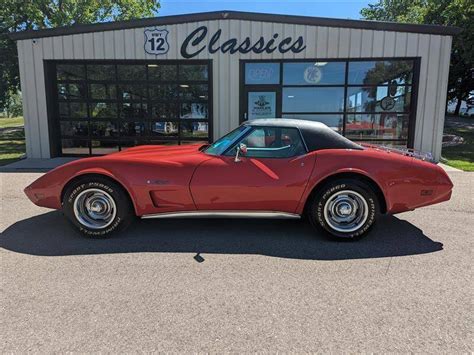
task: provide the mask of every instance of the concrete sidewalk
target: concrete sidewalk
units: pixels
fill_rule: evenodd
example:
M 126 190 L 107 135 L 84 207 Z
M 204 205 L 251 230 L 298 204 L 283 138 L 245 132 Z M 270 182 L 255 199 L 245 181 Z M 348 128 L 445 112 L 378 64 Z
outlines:
M 61 165 L 62 165 L 79 158 L 67 157 L 57 157 L 59 158 L 45 159 L 23 159 L 7 165 L 0 167 L 0 172 L 45 172 L 53 169 Z

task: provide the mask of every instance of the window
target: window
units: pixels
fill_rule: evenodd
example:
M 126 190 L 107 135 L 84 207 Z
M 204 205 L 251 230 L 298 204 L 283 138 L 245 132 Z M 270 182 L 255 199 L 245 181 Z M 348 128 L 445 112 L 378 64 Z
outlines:
M 119 84 L 118 86 L 118 90 L 119 98 L 123 101 L 146 101 L 147 99 L 147 92 L 146 87 L 145 87 L 141 84 Z
M 181 130 L 181 136 L 187 138 L 185 139 L 192 138 L 198 138 L 202 139 L 208 137 L 208 125 L 206 121 L 194 121 L 192 122 L 183 122 L 180 124 Z
M 316 112 L 344 112 L 344 88 L 334 87 L 284 87 L 282 95 L 282 111 L 285 112 L 307 113 Z
M 90 80 L 98 81 L 115 80 L 116 74 L 115 65 L 92 65 L 92 64 L 86 66 L 87 70 L 87 79 Z
M 246 131 L 250 130 L 250 128 L 245 126 L 240 126 L 219 139 L 211 145 L 205 149 L 205 153 L 212 155 L 219 155 L 223 154 L 238 137 Z
M 394 81 L 397 84 L 411 84 L 413 73 L 413 61 L 401 60 L 393 60 L 389 61 L 363 61 L 349 62 L 348 77 L 348 84 L 387 84 Z
M 121 80 L 135 81 L 140 80 L 146 80 L 146 66 L 144 65 L 133 65 L 127 64 L 129 65 L 117 65 L 117 71 L 118 79 Z
M 117 105 L 116 103 L 108 102 L 97 102 L 89 104 L 91 118 L 109 118 L 113 119 L 117 117 Z
M 179 76 L 178 74 L 179 81 L 180 80 L 189 81 L 207 81 L 208 79 L 208 66 L 206 65 L 196 65 L 192 64 L 194 65 L 180 65 L 178 69 Z
M 246 145 L 247 149 L 246 157 L 265 158 L 287 158 L 302 155 L 306 153 L 306 151 L 298 129 L 292 128 L 268 127 L 256 127 L 247 135 L 232 149 L 226 155 L 231 155 L 236 154 L 236 149 L 238 145 L 242 143 Z
M 330 128 L 339 133 L 342 133 L 343 129 L 343 125 L 344 115 L 342 114 L 283 114 L 283 118 L 295 119 L 299 119 L 312 121 L 321 122 L 325 124 Z
M 245 84 L 279 84 L 280 80 L 280 67 L 279 63 L 246 63 L 245 68 Z
M 244 61 L 245 74 L 244 83 L 244 93 L 267 91 L 277 97 L 276 110 L 283 118 L 302 119 L 322 122 L 337 132 L 355 141 L 384 142 L 407 146 L 409 138 L 415 133 L 410 131 L 410 121 L 414 119 L 414 113 L 411 94 L 415 92 L 415 59 L 359 60 L 347 61 L 341 60 L 320 60 L 273 61 L 269 62 L 259 61 Z M 248 105 L 242 104 L 248 118 L 259 118 L 251 114 Z
M 184 100 L 207 100 L 208 96 L 208 94 L 207 85 L 200 84 L 196 85 L 195 84 L 191 85 L 180 85 L 180 98 Z
M 89 87 L 89 95 L 91 99 L 96 100 L 115 100 L 117 97 L 116 85 L 114 84 L 100 83 L 96 83 L 94 84 L 90 84 Z
M 369 86 L 365 87 L 352 87 L 348 88 L 347 98 L 347 111 L 352 112 L 382 112 L 386 111 L 391 112 L 408 112 L 410 107 L 410 88 L 405 86 L 397 86 L 393 87 L 387 86 Z
M 343 85 L 345 81 L 345 62 L 296 62 L 292 63 L 283 63 L 283 85 L 331 85 L 336 84 Z
M 86 66 L 82 65 L 59 64 L 57 67 L 56 72 L 57 76 L 57 80 L 67 80 L 71 81 L 80 80 L 84 80 L 85 78 L 85 67 Z
M 64 137 L 83 137 L 87 138 L 89 133 L 88 131 L 89 129 L 87 121 L 66 121 L 60 123 L 60 127 L 61 135 Z
M 150 64 L 146 67 L 148 67 L 148 79 L 152 81 L 177 81 L 177 65 L 161 64 Z
M 169 121 L 164 121 L 166 122 L 153 122 L 151 126 L 151 134 L 156 137 L 177 137 L 179 132 L 179 126 L 177 123 Z
M 81 83 L 76 83 L 70 82 L 72 83 L 62 83 L 58 85 L 58 95 L 61 99 L 65 100 L 84 99 L 86 98 L 86 94 L 85 85 Z
M 208 107 L 207 103 L 182 103 L 181 105 L 180 116 L 181 119 L 207 119 L 208 115 Z
M 127 62 L 80 61 L 73 63 L 52 62 L 56 72 L 53 84 L 55 88 L 54 94 L 55 108 L 54 118 L 58 128 L 58 143 L 60 154 L 71 155 L 104 154 L 139 144 L 179 144 L 208 141 L 210 136 L 209 91 L 209 73 L 208 64 L 202 61 L 190 62 L 171 61 L 161 62 L 131 61 Z
M 382 140 L 407 140 L 408 136 L 408 115 L 389 113 L 385 113 L 381 114 L 362 114 L 348 115 L 346 126 L 346 136 L 351 139 L 358 140 L 371 140 L 375 139 Z
M 62 151 L 63 154 L 72 155 L 85 155 L 90 154 L 90 142 L 91 141 L 82 139 L 75 138 L 73 139 L 61 139 L 61 143 Z

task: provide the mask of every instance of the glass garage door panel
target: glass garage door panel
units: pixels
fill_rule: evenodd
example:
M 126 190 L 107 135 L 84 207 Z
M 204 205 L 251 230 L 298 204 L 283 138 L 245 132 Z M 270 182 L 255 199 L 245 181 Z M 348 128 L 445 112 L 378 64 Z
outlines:
M 261 63 L 246 63 L 245 68 L 245 84 L 249 85 L 250 84 L 256 85 L 269 84 L 279 84 L 280 80 L 280 65 L 277 63 L 269 63 L 263 62 Z
M 322 122 L 335 131 L 354 140 L 407 146 L 408 142 L 413 140 L 413 122 L 415 114 L 412 102 L 412 93 L 416 93 L 415 60 L 411 59 L 387 58 L 383 60 L 368 60 L 364 59 L 344 60 L 339 59 L 329 60 L 311 59 L 297 60 L 273 60 L 269 62 L 251 59 L 243 64 L 244 76 L 243 80 L 244 92 L 264 92 L 270 90 L 281 92 L 281 100 L 276 109 L 284 118 L 301 119 Z M 271 100 L 252 100 L 265 108 Z M 246 109 L 249 114 L 243 116 L 244 120 L 252 118 L 251 107 L 247 105 Z
M 54 79 L 55 122 L 58 134 L 57 140 L 60 155 L 75 155 L 106 154 L 140 144 L 187 144 L 195 142 L 209 141 L 209 125 L 210 121 L 209 108 L 209 64 L 200 62 L 183 64 L 179 61 L 153 62 L 88 62 L 64 63 L 59 62 L 55 64 L 56 75 Z
M 342 134 L 343 130 L 343 126 L 344 114 L 283 114 L 282 116 L 283 118 L 296 119 L 308 120 L 312 121 L 321 122 L 325 124 L 330 128 L 338 133 Z
M 343 112 L 344 108 L 344 88 L 332 87 L 316 88 L 318 87 L 304 87 L 299 88 L 291 87 L 283 88 L 282 101 L 282 112 L 295 112 L 299 113 L 314 112 Z
M 412 84 L 413 74 L 413 60 L 387 60 L 385 61 L 353 61 L 348 63 L 348 84 L 352 85 L 371 84 L 375 85 L 380 84 L 387 84 L 391 82 L 398 85 L 403 85 Z
M 75 138 L 71 139 L 61 139 L 61 146 L 62 150 L 61 151 L 63 155 L 88 155 L 90 151 L 90 141 L 88 140 L 87 140 Z
M 346 126 L 346 136 L 351 139 L 366 140 L 380 140 L 384 139 L 389 140 L 397 140 L 406 141 L 408 138 L 408 115 L 402 114 L 385 113 L 383 114 L 362 114 L 348 115 Z
M 345 62 L 295 62 L 291 63 L 283 63 L 283 84 L 286 85 L 344 85 L 345 79 L 345 68 L 346 66 Z
M 398 86 L 394 87 L 386 86 L 371 86 L 369 87 L 349 87 L 347 93 L 347 111 L 352 112 L 408 112 L 410 107 L 411 97 L 410 87 L 404 86 Z

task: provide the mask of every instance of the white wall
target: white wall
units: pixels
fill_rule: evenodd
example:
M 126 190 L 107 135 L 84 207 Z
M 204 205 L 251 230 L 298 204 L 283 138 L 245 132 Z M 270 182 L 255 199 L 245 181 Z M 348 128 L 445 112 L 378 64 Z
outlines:
M 222 29 L 221 44 L 230 37 L 244 38 L 248 36 L 258 39 L 262 35 L 267 38 L 278 32 L 281 38 L 303 36 L 307 47 L 303 52 L 295 54 L 291 52 L 283 54 L 278 52 L 257 54 L 222 54 L 220 51 L 211 55 L 205 50 L 193 59 L 213 59 L 213 135 L 217 138 L 239 124 L 239 59 L 341 58 L 380 57 L 421 57 L 421 62 L 415 136 L 415 149 L 432 152 L 436 159 L 440 158 L 451 44 L 451 36 L 446 36 L 399 32 L 356 29 L 256 22 L 237 20 L 215 20 L 174 25 L 158 26 L 169 30 L 168 41 L 171 47 L 167 54 L 158 56 L 146 54 L 144 50 L 144 28 L 119 30 L 22 40 L 18 41 L 18 48 L 22 91 L 24 99 L 24 108 L 27 148 L 27 156 L 34 158 L 50 158 L 43 60 L 50 59 L 182 59 L 180 52 L 180 44 L 191 31 L 202 25 L 206 25 L 211 35 L 218 29 Z

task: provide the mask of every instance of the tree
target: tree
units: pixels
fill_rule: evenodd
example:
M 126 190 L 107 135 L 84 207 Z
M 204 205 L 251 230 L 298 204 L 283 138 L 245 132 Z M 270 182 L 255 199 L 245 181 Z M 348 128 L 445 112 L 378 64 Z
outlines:
M 160 7 L 159 0 L 0 0 L 0 108 L 5 108 L 7 104 L 19 89 L 19 76 L 17 52 L 16 44 L 8 38 L 8 33 L 17 31 L 49 28 L 79 24 L 103 22 L 118 20 L 125 20 L 134 18 L 155 16 Z
M 23 114 L 22 104 L 21 93 L 17 91 L 9 95 L 9 98 L 5 105 L 5 110 L 7 117 L 15 117 L 22 116 Z
M 451 54 L 450 71 L 448 86 L 448 101 L 457 100 L 455 114 L 459 114 L 461 102 L 469 97 L 470 92 L 474 91 L 474 2 L 471 0 L 379 0 L 376 4 L 369 4 L 369 6 L 361 10 L 361 14 L 365 19 L 401 22 L 456 26 L 462 28 L 462 32 L 454 37 Z

